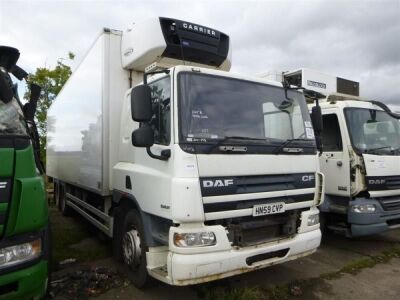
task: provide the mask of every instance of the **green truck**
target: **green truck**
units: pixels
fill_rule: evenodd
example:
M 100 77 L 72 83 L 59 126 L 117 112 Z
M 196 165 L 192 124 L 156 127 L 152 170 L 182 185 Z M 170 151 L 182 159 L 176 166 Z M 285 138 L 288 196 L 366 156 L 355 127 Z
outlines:
M 50 236 L 47 201 L 43 175 L 43 168 L 39 158 L 39 141 L 34 118 L 37 103 L 40 93 L 40 87 L 34 84 L 29 84 L 30 96 L 30 101 L 23 105 L 18 97 L 17 86 L 11 79 L 11 74 L 18 80 L 26 79 L 28 74 L 16 64 L 20 54 L 17 49 L 5 46 L 0 46 L 0 299 L 41 299 L 45 297 L 49 280 Z

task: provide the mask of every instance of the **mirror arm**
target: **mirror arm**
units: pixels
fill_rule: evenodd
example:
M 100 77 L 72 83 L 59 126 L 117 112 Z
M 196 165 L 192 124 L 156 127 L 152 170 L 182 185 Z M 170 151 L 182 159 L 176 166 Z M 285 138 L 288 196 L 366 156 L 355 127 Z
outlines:
M 151 152 L 151 151 L 150 147 L 146 147 L 147 154 L 152 158 L 154 159 L 163 160 L 161 161 L 166 161 L 170 158 L 171 154 L 171 150 L 170 149 L 166 149 L 161 151 L 161 155 L 157 155 Z

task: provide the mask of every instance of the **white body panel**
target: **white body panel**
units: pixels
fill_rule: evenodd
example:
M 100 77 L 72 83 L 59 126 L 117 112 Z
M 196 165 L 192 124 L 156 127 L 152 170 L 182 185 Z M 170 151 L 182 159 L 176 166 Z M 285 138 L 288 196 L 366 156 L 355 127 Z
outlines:
M 317 157 L 311 155 L 299 157 L 292 155 L 287 155 L 282 154 L 278 155 L 212 155 L 197 155 L 198 166 L 199 170 L 199 176 L 209 176 L 256 175 L 265 174 L 267 169 L 269 174 L 282 174 L 282 165 L 285 169 L 285 173 L 292 174 L 292 173 L 315 172 L 319 169 Z M 236 163 L 232 163 L 233 160 Z
M 363 154 L 366 170 L 367 176 L 394 176 L 400 174 L 400 156 L 387 156 L 368 154 Z
M 47 167 L 47 174 L 57 179 L 80 186 L 107 196 L 110 192 L 110 168 L 115 165 L 118 159 L 120 120 L 121 110 L 125 92 L 129 87 L 129 73 L 122 68 L 119 56 L 121 39 L 121 33 L 116 31 L 101 33 L 96 40 L 84 59 L 65 86 L 49 110 L 48 114 Z
M 329 115 L 336 115 L 339 121 L 340 135 L 342 142 L 342 150 L 338 151 L 334 151 L 324 150 L 320 158 L 320 164 L 321 172 L 326 176 L 325 190 L 328 195 L 335 195 L 349 197 L 351 194 L 350 169 L 350 164 L 349 149 L 351 149 L 351 144 L 342 110 L 337 107 L 332 105 L 327 108 L 322 104 L 322 113 L 324 116 Z

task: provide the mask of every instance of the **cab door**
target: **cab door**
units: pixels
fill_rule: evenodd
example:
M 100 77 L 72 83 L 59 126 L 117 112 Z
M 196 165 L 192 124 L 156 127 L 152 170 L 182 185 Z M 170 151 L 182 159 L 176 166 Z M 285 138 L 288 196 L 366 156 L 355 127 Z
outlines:
M 330 195 L 345 196 L 349 197 L 351 192 L 349 155 L 347 149 L 347 145 L 344 133 L 346 129 L 343 117 L 343 115 L 339 114 L 339 109 L 323 110 L 323 130 L 322 135 L 323 153 L 320 158 L 320 164 L 321 170 L 325 176 L 326 187 L 325 188 L 326 194 Z

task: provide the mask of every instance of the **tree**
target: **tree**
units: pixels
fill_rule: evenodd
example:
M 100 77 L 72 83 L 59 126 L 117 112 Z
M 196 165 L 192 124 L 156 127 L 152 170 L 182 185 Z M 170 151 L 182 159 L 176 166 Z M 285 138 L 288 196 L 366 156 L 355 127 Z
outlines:
M 63 61 L 72 61 L 76 55 L 69 51 L 67 59 L 63 58 L 58 59 L 56 66 L 53 68 L 45 67 L 37 68 L 35 72 L 31 74 L 29 74 L 28 81 L 40 85 L 42 89 L 40 97 L 37 106 L 37 110 L 35 115 L 35 119 L 37 126 L 39 135 L 41 159 L 45 163 L 46 153 L 47 118 L 47 111 L 62 88 L 72 73 L 71 67 Z M 30 93 L 29 86 L 23 98 L 28 101 Z

